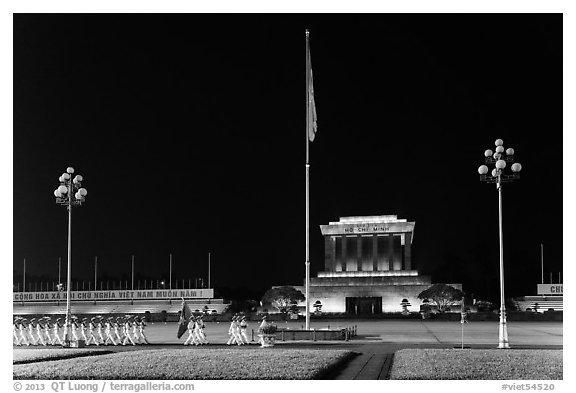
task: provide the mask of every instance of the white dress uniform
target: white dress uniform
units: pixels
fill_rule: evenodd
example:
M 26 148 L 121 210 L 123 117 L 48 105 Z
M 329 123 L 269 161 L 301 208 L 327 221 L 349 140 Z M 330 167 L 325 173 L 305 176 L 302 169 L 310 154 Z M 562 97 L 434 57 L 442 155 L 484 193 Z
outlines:
M 16 318 L 13 323 L 13 344 L 19 346 L 21 345 L 21 341 L 19 336 L 18 333 L 18 327 L 19 323 L 20 323 L 18 318 Z
M 108 318 L 108 319 L 105 324 L 105 332 L 106 338 L 104 342 L 105 345 L 108 345 L 108 341 L 112 342 L 112 344 L 116 346 L 118 344 L 117 343 L 114 338 L 113 331 L 112 318 Z
M 123 326 L 124 339 L 122 343 L 122 345 L 126 345 L 129 341 L 132 345 L 136 345 L 132 337 L 131 336 L 131 325 L 130 318 L 126 318 L 124 323 Z
M 138 317 L 135 317 L 134 320 L 131 325 L 132 335 L 133 341 L 138 344 L 142 343 L 141 342 L 141 339 L 139 335 L 138 327 L 139 323 L 138 321 Z
M 81 336 L 87 346 L 88 344 L 88 338 L 86 334 L 87 328 L 88 328 L 87 323 L 87 318 L 83 318 L 79 325 L 80 325 Z
M 77 319 L 76 317 L 72 317 L 71 321 L 71 325 L 72 341 L 78 341 L 77 331 L 78 329 Z
M 50 333 L 50 329 L 51 327 L 50 322 L 51 322 L 49 317 L 45 317 L 44 320 L 45 326 L 44 324 L 44 329 L 43 331 L 47 340 L 50 344 L 51 345 L 55 345 L 55 341 L 52 337 Z
M 259 327 L 259 330 L 261 333 L 259 342 L 262 346 L 264 343 L 263 333 L 262 330 L 263 328 L 269 325 L 270 324 L 266 321 L 266 317 L 265 319 L 264 317 Z
M 45 340 L 44 339 L 44 326 L 42 325 L 42 321 L 43 320 L 39 319 L 36 324 L 36 333 L 39 341 L 41 345 L 45 346 L 46 344 Z
M 99 346 L 99 342 L 98 339 L 95 334 L 96 326 L 95 322 L 95 318 L 93 317 L 90 322 L 88 326 L 88 338 L 86 341 L 86 345 L 90 345 L 91 341 L 92 342 L 97 346 Z
M 195 325 L 194 317 L 192 315 L 189 320 L 187 327 L 188 331 L 188 337 L 184 344 L 186 347 L 186 345 L 190 345 L 191 342 L 197 345 L 200 343 L 196 339 L 194 331 Z
M 28 326 L 28 333 L 30 338 L 30 342 L 35 346 L 38 345 L 38 340 L 36 336 L 35 335 L 35 318 L 32 318 L 29 323 Z
M 249 343 L 248 335 L 247 337 L 248 324 L 244 316 L 241 320 L 240 325 L 240 334 L 241 338 L 245 345 Z
M 150 344 L 149 343 L 146 336 L 144 331 L 145 331 L 146 324 L 145 323 L 145 318 L 141 318 L 140 323 L 139 321 L 138 327 L 139 331 L 140 339 L 143 339 L 146 344 Z
M 198 343 L 203 345 L 208 343 L 202 330 L 204 325 L 202 320 L 199 317 L 195 322 L 195 327 L 194 329 L 195 337 Z
M 29 346 L 30 344 L 27 337 L 26 336 L 26 327 L 24 323 L 25 319 L 21 319 L 19 325 L 19 330 L 20 342 L 26 344 L 24 345 Z
M 113 319 L 112 325 L 114 329 L 114 334 L 118 341 L 118 344 L 121 344 L 123 340 L 123 338 L 120 332 L 120 319 L 119 317 L 114 321 Z
M 96 331 L 97 337 L 96 335 L 97 340 L 100 344 L 104 344 L 106 340 L 105 339 L 103 335 L 102 327 L 103 321 L 102 323 L 103 319 L 101 318 L 96 318 Z

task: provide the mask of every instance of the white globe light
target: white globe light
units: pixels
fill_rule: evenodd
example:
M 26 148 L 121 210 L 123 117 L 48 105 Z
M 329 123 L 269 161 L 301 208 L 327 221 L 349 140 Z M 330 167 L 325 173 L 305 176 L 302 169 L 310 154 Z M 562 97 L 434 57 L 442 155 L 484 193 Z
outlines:
M 61 181 L 61 183 L 65 181 L 64 180 L 62 176 L 61 175 L 58 179 L 60 183 Z
M 499 169 L 504 169 L 506 166 L 506 162 L 503 160 L 498 160 L 496 163 L 496 168 Z
M 83 181 L 83 177 L 80 175 L 76 175 L 75 178 L 79 182 Z
M 76 199 L 81 199 L 82 197 L 79 192 L 76 192 L 74 196 L 75 196 Z
M 488 149 L 487 149 L 484 154 L 486 158 L 487 157 L 491 157 L 493 154 L 492 150 Z
M 509 148 L 506 150 L 506 154 L 509 156 L 515 155 L 514 154 L 514 150 L 513 148 Z
M 66 186 L 62 185 L 58 187 L 58 191 L 62 194 L 66 194 L 68 190 Z
M 66 180 L 70 179 L 70 175 L 68 173 L 64 173 L 62 176 L 62 178 Z
M 83 195 L 83 197 L 87 195 L 87 190 L 84 188 L 80 188 L 78 192 L 79 192 L 82 197 Z
M 500 159 L 501 155 L 500 153 L 494 153 L 493 158 L 497 160 Z
M 503 141 L 502 139 L 498 139 L 495 141 L 495 145 L 497 146 L 501 146 L 503 145 Z
M 514 172 L 520 172 L 522 168 L 521 164 L 519 163 L 515 163 L 511 166 L 511 170 Z
M 495 151 L 499 153 L 503 153 L 504 151 L 504 147 L 502 146 L 497 146 L 495 150 Z
M 68 172 L 66 173 L 73 174 L 74 172 L 74 168 L 72 167 L 68 167 L 66 171 Z
M 58 189 L 57 188 L 54 192 L 55 197 L 59 197 L 57 198 L 61 197 L 61 195 Z
M 497 169 L 493 169 L 491 173 L 492 175 L 492 177 L 496 177 L 498 174 L 498 173 Z
M 480 175 L 484 175 L 488 173 L 488 167 L 485 165 L 481 165 L 478 169 L 478 171 Z

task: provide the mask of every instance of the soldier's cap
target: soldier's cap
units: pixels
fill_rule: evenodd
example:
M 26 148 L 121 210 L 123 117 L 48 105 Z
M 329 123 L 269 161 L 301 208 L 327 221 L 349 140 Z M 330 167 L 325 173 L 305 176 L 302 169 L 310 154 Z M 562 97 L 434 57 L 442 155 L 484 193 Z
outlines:
M 246 318 L 246 316 L 242 316 L 241 319 L 241 320 L 245 320 Z
M 91 317 L 90 320 L 93 321 L 98 318 L 94 317 Z
M 57 318 L 56 321 L 59 321 L 63 318 Z
M 71 319 L 78 319 L 78 317 L 76 316 L 71 316 Z
M 82 318 L 82 321 L 86 321 L 89 319 L 87 318 Z
M 31 321 L 36 321 L 36 318 L 32 318 L 32 319 L 29 320 Z
M 261 318 L 264 320 L 267 319 L 267 315 L 265 315 Z

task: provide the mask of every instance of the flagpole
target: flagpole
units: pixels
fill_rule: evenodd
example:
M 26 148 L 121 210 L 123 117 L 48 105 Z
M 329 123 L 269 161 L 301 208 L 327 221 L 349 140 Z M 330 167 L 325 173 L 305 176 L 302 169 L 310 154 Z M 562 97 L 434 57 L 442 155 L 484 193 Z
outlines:
M 306 320 L 305 324 L 306 330 L 310 329 L 309 291 L 310 271 L 309 248 L 309 178 L 310 174 L 309 153 L 309 120 L 310 113 L 309 109 L 310 103 L 310 71 L 311 73 L 309 50 L 309 32 L 306 28 L 306 257 L 305 266 L 306 270 L 305 277 L 305 291 L 306 313 Z

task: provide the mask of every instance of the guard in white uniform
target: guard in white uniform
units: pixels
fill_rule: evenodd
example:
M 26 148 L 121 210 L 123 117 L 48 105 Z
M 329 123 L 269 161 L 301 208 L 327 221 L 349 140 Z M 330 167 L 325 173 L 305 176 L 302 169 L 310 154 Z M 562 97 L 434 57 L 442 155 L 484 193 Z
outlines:
M 76 341 L 77 342 L 79 340 L 77 335 L 77 331 L 79 327 L 78 324 L 78 319 L 76 316 L 72 316 L 71 319 L 71 325 L 72 341 Z
M 53 332 L 53 335 L 56 343 L 57 341 L 59 345 L 63 345 L 63 342 L 59 332 L 62 327 L 61 320 L 61 318 L 57 318 L 52 328 Z
M 198 316 L 195 321 L 195 328 L 194 330 L 197 342 L 202 345 L 207 344 L 208 344 L 208 342 L 203 331 L 204 327 L 204 324 L 202 320 L 201 316 Z
M 52 337 L 50 333 L 51 325 L 51 318 L 47 316 L 43 318 L 43 321 L 44 327 L 43 331 L 47 340 L 48 341 L 45 341 L 50 343 L 50 345 L 55 345 L 55 341 Z
M 188 324 L 187 326 L 188 332 L 188 337 L 184 344 L 186 347 L 186 345 L 190 345 L 190 343 L 194 343 L 196 345 L 200 344 L 199 343 L 196 338 L 195 335 L 194 331 L 195 327 L 195 321 L 194 316 L 190 316 Z
M 92 317 L 88 325 L 88 338 L 86 341 L 86 345 L 90 345 L 90 343 L 94 343 L 97 346 L 99 346 L 99 342 L 98 339 L 95 334 L 96 328 L 95 318 L 93 317 Z
M 124 341 L 123 339 L 122 345 L 126 345 L 129 341 L 132 345 L 136 345 L 132 337 L 131 336 L 131 322 L 130 320 L 131 316 L 127 316 L 123 325 Z
M 262 329 L 270 324 L 267 322 L 267 318 L 266 314 L 263 318 L 261 323 L 259 327 L 259 332 L 261 332 L 262 334 Z M 262 335 L 261 333 L 259 342 L 261 345 L 265 345 L 264 344 L 263 334 Z
M 45 334 L 44 333 L 44 325 L 42 324 L 43 320 L 42 318 L 39 318 L 36 323 L 36 331 L 38 342 L 45 347 L 46 343 L 44 339 Z
M 88 338 L 86 332 L 88 328 L 88 324 L 87 323 L 88 319 L 87 318 L 83 318 L 81 322 L 79 324 L 81 335 L 81 337 L 88 346 Z
M 249 344 L 249 340 L 247 335 L 248 325 L 245 315 L 241 317 L 240 326 L 240 335 L 242 340 L 244 344 Z
M 96 335 L 97 341 L 100 345 L 105 343 L 105 338 L 104 338 L 102 329 L 103 327 L 103 317 L 101 316 L 96 316 L 98 317 L 93 317 L 96 327 Z
M 19 326 L 18 328 L 19 332 L 20 342 L 25 344 L 27 346 L 31 345 L 30 344 L 28 339 L 26 336 L 26 327 L 25 323 L 27 323 L 27 319 L 23 318 L 21 318 L 19 322 Z
M 21 345 L 21 341 L 18 333 L 20 321 L 20 317 L 15 317 L 13 324 L 13 344 L 17 346 L 19 346 Z
M 105 324 L 105 332 L 106 338 L 104 342 L 105 345 L 108 345 L 108 341 L 112 342 L 112 344 L 116 346 L 117 344 L 116 340 L 114 339 L 113 328 L 113 319 L 112 317 L 108 317 Z
M 121 330 L 121 319 L 122 318 L 118 317 L 114 320 L 113 318 L 112 323 L 114 330 L 114 334 L 117 339 L 118 344 L 121 344 L 123 340 L 123 338 L 120 332 Z
M 139 332 L 138 330 L 139 320 L 138 316 L 134 316 L 134 318 L 131 325 L 131 333 L 133 340 L 136 344 L 140 344 L 141 343 L 140 340 Z
M 138 325 L 140 340 L 143 339 L 145 343 L 145 344 L 149 344 L 149 343 L 145 334 L 146 321 L 146 317 L 142 317 Z

